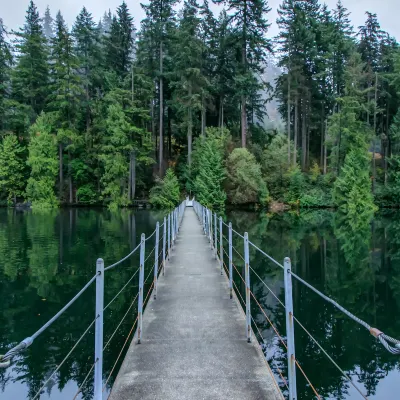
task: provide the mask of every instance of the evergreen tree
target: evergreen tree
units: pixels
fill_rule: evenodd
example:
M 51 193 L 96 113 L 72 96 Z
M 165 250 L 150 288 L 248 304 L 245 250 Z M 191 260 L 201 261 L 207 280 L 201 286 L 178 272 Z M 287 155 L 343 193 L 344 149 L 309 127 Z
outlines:
M 7 33 L 2 20 L 0 17 L 0 132 L 6 129 L 6 117 L 7 99 L 9 96 L 10 86 L 9 88 L 9 83 L 13 58 L 10 46 L 7 41 L 6 38 Z
M 193 186 L 193 190 L 197 200 L 202 204 L 207 207 L 218 212 L 224 211 L 225 206 L 226 194 L 223 188 L 223 183 L 226 176 L 226 172 L 224 164 L 224 147 L 226 140 L 227 133 L 215 128 L 207 128 L 206 133 L 206 137 L 202 136 L 197 139 L 195 143 L 195 149 L 193 153 L 193 175 L 195 175 Z
M 95 26 L 92 16 L 84 6 L 77 17 L 72 30 L 72 34 L 74 39 L 74 51 L 77 57 L 78 71 L 84 90 L 84 94 L 81 100 L 81 105 L 85 110 L 84 118 L 86 130 L 89 130 L 92 118 L 91 113 L 91 108 L 92 101 L 96 94 L 96 90 L 102 87 L 102 72 L 101 68 L 102 62 L 102 56 L 100 46 L 99 30 Z
M 235 96 L 235 78 L 238 65 L 236 61 L 236 50 L 235 43 L 236 41 L 231 22 L 225 10 L 220 13 L 217 23 L 215 58 L 215 78 L 210 82 L 214 90 L 216 97 L 213 103 L 218 104 L 218 124 L 222 129 L 225 124 L 228 128 L 232 129 L 241 122 L 237 114 L 240 104 L 238 100 Z
M 17 38 L 16 43 L 16 49 L 18 54 L 16 67 L 13 72 L 12 78 L 13 98 L 20 103 L 31 107 L 30 120 L 32 121 L 44 108 L 48 92 L 48 55 L 46 45 L 46 39 L 42 30 L 40 17 L 36 7 L 32 0 L 31 0 L 27 12 L 25 26 L 18 32 L 14 32 Z
M 168 210 L 172 210 L 178 205 L 180 198 L 180 192 L 179 183 L 177 178 L 173 170 L 170 167 L 166 172 L 165 177 L 161 180 L 159 179 L 155 186 L 151 189 L 150 194 L 150 201 L 153 206 L 164 209 Z
M 146 19 L 143 25 L 145 27 L 142 38 L 147 44 L 145 51 L 151 53 L 152 60 L 154 63 L 154 68 L 150 70 L 158 76 L 159 85 L 158 89 L 159 93 L 159 153 L 158 157 L 159 163 L 159 174 L 161 177 L 163 172 L 164 128 L 164 69 L 165 45 L 169 38 L 171 27 L 174 23 L 175 14 L 174 7 L 178 0 L 151 0 L 148 5 L 141 4 L 146 13 Z
M 43 23 L 43 32 L 47 40 L 50 41 L 54 36 L 54 32 L 53 28 L 54 20 L 51 15 L 49 6 L 46 7 L 45 15 Z
M 126 191 L 129 169 L 128 160 L 128 156 L 133 147 L 129 142 L 129 135 L 131 127 L 125 116 L 122 107 L 118 104 L 109 106 L 107 119 L 106 121 L 107 137 L 104 141 L 103 150 L 99 157 L 104 166 L 104 172 L 101 181 L 103 188 L 102 193 L 111 210 L 128 204 L 128 200 Z
M 134 42 L 133 37 L 134 30 L 133 19 L 129 12 L 128 7 L 124 1 L 117 9 L 117 16 L 114 16 L 111 24 L 109 34 L 106 38 L 106 64 L 110 70 L 115 72 L 118 76 L 125 77 L 128 72 L 129 72 Z
M 184 2 L 179 25 L 176 32 L 173 57 L 174 61 L 173 82 L 171 83 L 174 89 L 173 98 L 173 105 L 182 122 L 181 127 L 182 131 L 186 130 L 187 134 L 187 157 L 189 168 L 191 164 L 193 132 L 195 113 L 201 111 L 202 106 L 201 97 L 202 90 L 208 83 L 201 70 L 201 58 L 203 51 L 203 45 L 199 35 L 200 29 L 199 7 L 196 0 L 188 0 Z
M 368 126 L 361 120 L 363 108 L 362 102 L 363 96 L 363 87 L 366 77 L 363 73 L 363 64 L 360 59 L 360 54 L 354 53 L 351 58 L 345 72 L 345 94 L 342 98 L 338 99 L 340 106 L 340 112 L 332 116 L 330 122 L 330 132 L 334 137 L 340 135 L 339 143 L 341 142 L 340 148 L 333 152 L 339 163 L 343 157 L 339 155 L 339 150 L 345 154 L 343 166 L 334 185 L 334 202 L 340 209 L 351 217 L 359 216 L 363 214 L 368 215 L 374 210 L 374 206 L 373 197 L 371 191 L 371 183 L 369 172 L 370 156 L 368 152 L 369 136 Z
M 55 187 L 58 170 L 56 138 L 51 132 L 53 122 L 51 117 L 47 114 L 42 113 L 37 119 L 30 129 L 30 140 L 28 148 L 29 152 L 27 163 L 31 170 L 26 189 L 26 198 L 31 201 L 34 208 L 44 209 L 57 207 L 58 203 L 55 193 L 54 187 Z
M 270 10 L 266 0 L 255 0 L 251 1 L 243 0 L 216 0 L 217 3 L 225 2 L 228 6 L 228 11 L 232 12 L 230 17 L 233 23 L 237 40 L 240 47 L 241 57 L 240 61 L 241 67 L 238 74 L 235 78 L 237 83 L 236 90 L 236 95 L 240 96 L 241 106 L 241 135 L 242 147 L 246 147 L 247 123 L 247 101 L 248 97 L 254 94 L 264 86 L 255 78 L 254 74 L 263 72 L 266 61 L 266 52 L 272 51 L 271 42 L 266 37 L 266 33 L 270 25 L 267 22 L 266 15 Z
M 64 148 L 65 144 L 69 147 L 68 152 L 69 163 L 68 168 L 69 194 L 69 202 L 72 203 L 73 199 L 73 189 L 72 174 L 70 165 L 71 159 L 71 145 L 78 140 L 78 130 L 79 104 L 78 100 L 82 93 L 82 89 L 79 76 L 77 71 L 78 67 L 78 61 L 73 49 L 73 41 L 63 18 L 59 11 L 56 17 L 56 24 L 55 35 L 52 40 L 51 57 L 53 61 L 51 69 L 52 93 L 49 98 L 49 109 L 54 112 L 55 116 L 54 121 L 58 130 L 57 135 L 59 146 L 59 194 L 60 200 L 63 196 L 64 182 L 63 168 Z
M 107 109 L 107 118 L 105 122 L 105 131 L 101 140 L 99 159 L 103 168 L 101 179 L 102 189 L 102 196 L 112 209 L 127 205 L 131 200 L 135 198 L 135 193 L 138 177 L 136 162 L 143 168 L 151 164 L 153 160 L 149 156 L 149 152 L 151 144 L 149 135 L 145 130 L 139 127 L 143 122 L 143 118 L 144 110 L 135 106 L 135 104 L 129 104 L 129 92 L 118 89 L 115 89 L 108 94 L 106 100 L 109 105 Z
M 228 200 L 232 204 L 238 205 L 251 203 L 265 205 L 269 202 L 269 193 L 266 185 L 262 177 L 261 167 L 256 161 L 255 157 L 246 149 L 242 148 L 238 148 L 233 150 L 226 161 L 227 169 L 226 191 Z
M 17 137 L 14 135 L 5 135 L 0 145 L 0 190 L 7 195 L 8 202 L 12 200 L 15 204 L 19 196 L 23 195 L 24 181 L 24 162 L 23 157 L 24 149 L 19 143 Z
M 105 12 L 101 21 L 101 33 L 106 36 L 109 35 L 111 27 L 113 17 L 112 16 L 111 10 L 110 10 L 107 12 L 109 13 Z
M 344 78 L 346 63 L 352 51 L 354 31 L 349 18 L 350 14 L 347 9 L 343 6 L 342 1 L 338 0 L 336 7 L 333 11 L 333 17 L 334 29 L 332 37 L 331 37 L 334 48 L 333 53 L 333 86 L 335 95 L 339 97 L 343 94 L 344 88 Z

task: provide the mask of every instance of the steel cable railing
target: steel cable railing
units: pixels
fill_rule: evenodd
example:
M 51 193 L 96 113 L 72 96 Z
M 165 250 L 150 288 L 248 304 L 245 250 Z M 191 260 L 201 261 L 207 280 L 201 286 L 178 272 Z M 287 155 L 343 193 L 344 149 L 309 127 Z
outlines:
M 246 292 L 250 294 L 254 301 L 258 303 L 259 307 L 263 311 L 261 306 L 250 289 L 250 272 L 255 275 L 271 294 L 285 310 L 288 342 L 289 346 L 285 345 L 288 350 L 288 354 L 289 388 L 291 397 L 296 396 L 296 389 L 295 370 L 292 365 L 293 362 L 304 376 L 317 397 L 320 398 L 316 390 L 306 376 L 300 365 L 295 357 L 294 350 L 294 338 L 293 321 L 299 324 L 310 338 L 339 370 L 344 377 L 355 387 L 361 396 L 366 397 L 348 376 L 334 361 L 315 339 L 293 314 L 292 285 L 292 277 L 308 287 L 325 300 L 332 304 L 348 316 L 368 330 L 387 350 L 393 354 L 400 354 L 400 341 L 387 335 L 375 328 L 371 328 L 369 324 L 355 316 L 336 302 L 316 289 L 291 271 L 290 259 L 286 258 L 284 266 L 261 249 L 248 239 L 247 233 L 242 235 L 232 228 L 231 223 L 227 224 L 219 218 L 224 226 L 228 227 L 229 231 L 229 239 L 224 235 L 220 229 L 220 244 L 219 257 L 221 264 L 221 270 L 224 269 L 231 283 L 233 271 L 229 272 L 223 259 L 224 255 L 228 258 L 230 266 L 233 266 L 246 288 Z M 284 270 L 285 284 L 285 305 L 250 265 L 248 250 L 249 245 L 275 264 Z M 217 258 L 218 256 L 218 240 L 217 235 L 218 231 L 216 227 L 217 215 L 212 212 L 198 203 L 195 203 L 195 210 L 203 227 L 203 231 L 209 239 Z M 248 328 L 249 326 L 249 321 L 253 320 L 250 314 L 250 300 L 246 293 L 246 299 L 245 301 L 241 295 L 234 280 L 230 285 L 230 291 L 234 286 L 242 301 L 246 309 L 246 322 Z M 244 256 L 233 246 L 232 237 L 232 233 L 242 239 L 244 244 Z M 245 280 L 233 262 L 233 252 L 244 262 Z M 224 240 L 228 243 L 229 249 L 229 254 L 221 244 Z
M 105 267 L 103 259 L 98 259 L 96 263 L 96 273 L 76 295 L 56 314 L 36 332 L 9 350 L 4 356 L 0 357 L 0 367 L 7 368 L 14 356 L 31 345 L 33 341 L 63 314 L 92 284 L 96 281 L 96 317 L 91 323 L 57 367 L 35 395 L 34 399 L 37 399 L 46 384 L 51 380 L 64 364 L 89 331 L 95 324 L 95 352 L 94 361 L 74 397 L 76 400 L 94 368 L 94 400 L 102 399 L 102 377 L 103 353 L 106 349 L 134 305 L 135 301 L 139 298 L 138 315 L 131 331 L 132 332 L 136 323 L 142 318 L 143 308 L 153 289 L 156 290 L 157 278 L 161 268 L 165 269 L 166 256 L 170 254 L 173 243 L 176 239 L 186 205 L 185 201 L 165 217 L 162 224 L 157 223 L 156 228 L 147 238 L 142 234 L 141 242 L 127 255 L 115 263 Z M 103 314 L 129 285 L 139 272 L 139 291 L 126 312 L 103 347 Z M 140 266 L 104 308 L 104 273 L 109 270 L 119 265 L 136 253 L 140 248 Z M 145 261 L 144 257 L 145 243 L 156 234 L 156 241 Z M 155 276 L 143 303 L 143 290 L 141 290 L 153 271 Z M 154 259 L 150 272 L 145 281 L 144 276 L 144 264 L 154 253 Z M 107 383 L 122 353 L 123 348 L 106 382 Z M 162 227 L 162 235 L 159 234 Z

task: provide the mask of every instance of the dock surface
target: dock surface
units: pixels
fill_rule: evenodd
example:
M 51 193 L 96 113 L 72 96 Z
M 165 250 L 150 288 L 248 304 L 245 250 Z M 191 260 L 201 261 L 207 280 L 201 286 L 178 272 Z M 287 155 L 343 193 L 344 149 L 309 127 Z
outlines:
M 165 272 L 165 276 L 160 276 L 156 300 L 150 300 L 144 313 L 142 343 L 137 345 L 136 336 L 132 341 L 111 392 L 110 400 L 189 400 L 227 399 L 234 400 L 283 400 L 282 395 L 254 337 L 252 343 L 247 343 L 245 317 L 236 300 L 229 298 L 228 282 L 225 276 L 221 276 L 219 266 L 211 250 L 210 245 L 202 230 L 193 208 L 186 208 L 181 228 Z

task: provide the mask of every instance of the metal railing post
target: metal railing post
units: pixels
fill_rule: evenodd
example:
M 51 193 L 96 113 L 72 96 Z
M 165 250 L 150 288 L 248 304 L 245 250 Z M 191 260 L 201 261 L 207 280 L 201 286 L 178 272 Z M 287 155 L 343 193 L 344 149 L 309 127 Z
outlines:
M 169 212 L 168 217 L 168 240 L 167 255 L 168 261 L 170 258 L 170 237 L 171 225 L 170 227 L 171 223 L 171 215 Z
M 290 258 L 286 257 L 284 260 L 284 274 L 285 296 L 286 329 L 287 341 L 288 374 L 289 386 L 289 400 L 297 400 L 296 376 L 295 353 L 294 330 L 293 305 L 292 288 L 291 263 Z
M 174 246 L 175 236 L 175 216 L 174 209 L 171 213 L 171 248 L 175 247 Z
M 159 222 L 157 221 L 156 225 L 155 254 L 154 276 L 154 299 L 156 299 L 157 295 L 157 289 L 158 273 L 159 253 Z
M 220 238 L 220 267 L 221 271 L 220 272 L 222 276 L 223 274 L 223 241 L 222 222 L 222 217 L 220 216 L 219 220 Z
M 218 254 L 217 245 L 217 216 L 215 212 L 214 214 L 214 245 L 215 255 L 215 259 L 217 259 L 217 252 Z
M 205 214 L 205 209 L 206 208 L 202 207 L 202 220 L 203 230 L 206 235 L 206 225 L 205 221 L 206 223 Z
M 164 217 L 163 224 L 163 251 L 162 255 L 163 267 L 163 275 L 165 275 L 166 257 L 166 217 Z
M 141 342 L 142 333 L 143 311 L 143 302 L 144 280 L 144 273 L 145 251 L 145 235 L 143 232 L 141 236 L 140 257 L 140 261 L 139 284 L 139 288 L 138 311 L 138 344 L 142 343 Z
M 95 326 L 95 354 L 94 387 L 94 400 L 102 400 L 102 394 L 103 390 L 102 386 L 103 348 L 103 320 L 104 298 L 104 263 L 103 259 L 99 258 L 96 263 L 96 304 L 95 315 L 96 319 Z
M 246 231 L 244 234 L 244 248 L 245 268 L 245 272 L 246 294 L 246 322 L 247 340 L 250 344 L 251 340 L 251 319 L 250 296 L 250 276 L 249 255 L 249 251 L 248 234 Z
M 230 221 L 229 226 L 229 281 L 230 297 L 232 300 L 233 296 L 233 286 L 232 267 L 232 224 Z
M 212 210 L 208 210 L 209 218 L 209 238 L 211 249 L 213 249 L 213 215 L 211 211 Z

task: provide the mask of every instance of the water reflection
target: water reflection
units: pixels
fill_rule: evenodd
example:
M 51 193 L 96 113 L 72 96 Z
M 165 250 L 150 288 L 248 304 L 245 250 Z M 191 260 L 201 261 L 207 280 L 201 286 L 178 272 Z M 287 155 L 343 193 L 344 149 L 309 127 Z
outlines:
M 4 351 L 33 333 L 52 316 L 94 275 L 96 258 L 103 257 L 106 265 L 121 258 L 139 243 L 141 232 L 149 234 L 164 215 L 148 211 L 111 213 L 101 209 L 69 209 L 43 214 L 0 209 L 0 350 Z M 251 241 L 281 262 L 286 255 L 291 257 L 294 271 L 369 323 L 397 338 L 400 334 L 400 268 L 400 213 L 380 214 L 372 221 L 348 221 L 329 211 L 289 213 L 279 216 L 242 212 L 230 212 L 227 218 L 239 232 L 248 231 Z M 302 285 L 294 284 L 295 314 L 334 359 L 343 368 L 371 399 L 396 399 L 400 365 L 399 358 L 386 352 L 367 332 Z M 8 370 L 0 369 L 0 397 L 5 400 L 32 398 L 72 347 L 94 317 L 94 286 L 16 360 Z M 357 399 L 361 396 L 352 388 L 303 331 L 296 325 L 296 353 L 301 365 L 320 395 L 327 399 Z M 44 389 L 41 399 L 70 400 L 82 384 L 93 362 L 94 338 L 91 330 L 72 356 Z M 254 301 L 252 314 L 264 340 L 267 357 L 284 391 L 284 382 L 279 376 L 279 370 L 286 377 L 286 351 Z M 284 300 L 282 270 L 264 258 L 255 249 L 250 248 L 251 265 L 273 290 L 280 300 Z M 279 332 L 285 333 L 285 318 L 280 304 L 252 274 L 252 290 Z M 105 343 L 137 293 L 137 278 L 105 312 Z M 138 264 L 138 257 L 134 257 L 116 269 L 109 271 L 106 278 L 105 299 L 107 304 L 132 275 Z M 111 342 L 104 355 L 104 379 L 108 376 L 136 316 L 133 310 Z M 312 390 L 298 372 L 299 399 L 314 398 Z M 91 399 L 93 392 L 91 376 L 78 398 Z M 236 268 L 243 274 L 243 260 L 234 252 Z M 234 237 L 235 246 L 243 255 L 243 244 L 240 238 Z M 243 283 L 235 273 L 235 284 L 244 295 Z M 111 387 L 120 363 L 106 386 Z M 146 245 L 147 255 L 152 247 L 154 237 Z
M 293 271 L 324 292 L 364 320 L 395 337 L 400 336 L 400 319 L 396 317 L 400 310 L 400 259 L 400 213 L 383 214 L 376 216 L 373 221 L 349 221 L 330 211 L 315 211 L 272 216 L 241 212 L 230 212 L 228 217 L 239 232 L 248 231 L 250 240 L 281 262 L 286 255 L 291 257 Z M 400 378 L 400 357 L 388 353 L 367 331 L 342 314 L 330 304 L 323 301 L 313 292 L 299 283 L 294 283 L 294 314 L 370 399 L 397 399 L 396 379 Z M 357 399 L 362 397 L 342 376 L 308 336 L 296 324 L 296 356 L 304 370 L 322 398 L 337 399 Z M 254 301 L 252 307 L 253 317 L 264 339 L 266 355 L 283 390 L 287 393 L 284 382 L 279 375 L 280 370 L 287 377 L 286 351 Z M 251 266 L 284 302 L 283 272 L 254 249 L 250 249 Z M 281 335 L 285 333 L 285 317 L 281 306 L 253 274 L 251 278 L 252 290 Z M 298 394 L 300 399 L 309 399 L 315 397 L 311 388 L 298 371 Z M 243 244 L 241 239 L 235 238 L 234 245 L 242 251 Z M 243 295 L 243 285 L 236 273 L 235 280 Z M 242 267 L 243 261 L 236 254 L 234 262 Z
M 148 234 L 154 230 L 156 222 L 162 215 L 145 211 L 133 212 L 129 211 L 113 214 L 101 209 L 70 209 L 42 214 L 0 209 L 0 297 L 2 306 L 0 312 L 0 351 L 5 351 L 36 331 L 79 291 L 94 274 L 96 258 L 103 257 L 106 265 L 125 256 L 140 241 L 141 232 Z M 1 399 L 32 398 L 73 346 L 94 317 L 94 287 L 91 287 L 69 310 L 44 333 L 38 337 L 30 348 L 14 360 L 12 368 L 0 370 Z M 92 329 L 70 358 L 44 389 L 41 399 L 71 399 L 83 381 L 93 362 L 94 339 Z M 137 282 L 135 278 L 123 293 L 114 301 L 105 313 L 105 343 L 118 324 L 137 292 Z M 138 266 L 138 257 L 133 257 L 118 268 L 107 272 L 105 290 L 106 305 L 129 279 Z M 121 326 L 104 354 L 104 378 L 109 375 L 136 315 L 134 306 L 131 314 Z M 93 391 L 92 381 L 90 377 L 78 398 L 91 399 Z M 109 389 L 118 370 L 118 364 L 108 384 Z M 153 242 L 149 239 L 146 254 L 152 249 Z M 151 265 L 149 260 L 145 274 L 150 271 Z

